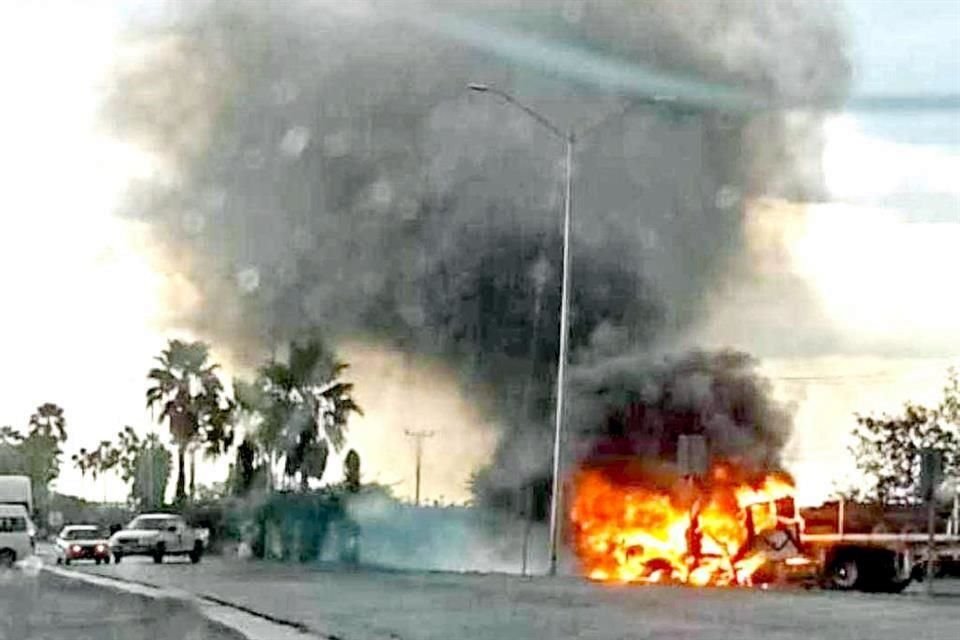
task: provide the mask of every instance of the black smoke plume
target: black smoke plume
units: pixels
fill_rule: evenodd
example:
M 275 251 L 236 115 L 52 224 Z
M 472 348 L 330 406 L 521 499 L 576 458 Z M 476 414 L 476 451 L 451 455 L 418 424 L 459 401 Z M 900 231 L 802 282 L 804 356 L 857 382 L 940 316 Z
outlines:
M 477 484 L 505 488 L 542 475 L 549 457 L 559 302 L 561 144 L 524 115 L 486 96 L 468 96 L 467 82 L 485 81 L 517 95 L 567 128 L 584 127 L 615 114 L 579 144 L 576 162 L 572 328 L 573 377 L 613 375 L 613 382 L 592 381 L 589 393 L 628 396 L 665 372 L 603 367 L 611 354 L 654 353 L 659 340 L 679 334 L 704 311 L 704 292 L 730 272 L 742 249 L 744 203 L 761 194 L 808 200 L 820 194 L 818 117 L 778 111 L 745 111 L 724 101 L 720 85 L 775 103 L 828 103 L 843 95 L 848 69 L 832 3 L 811 1 L 687 0 L 388 2 L 294 1 L 185 3 L 131 32 L 131 55 L 117 73 L 108 120 L 118 136 L 145 147 L 158 161 L 157 176 L 132 191 L 126 212 L 150 225 L 169 262 L 201 295 L 181 321 L 241 359 L 255 362 L 267 349 L 317 325 L 334 338 L 378 342 L 445 360 L 505 428 L 495 460 Z M 598 55 L 634 78 L 678 77 L 707 96 L 697 106 L 652 102 L 635 86 L 579 61 Z M 774 430 L 749 437 L 771 455 L 782 442 L 783 419 L 759 422 L 770 414 L 761 402 L 752 428 Z M 733 356 L 690 356 L 721 371 Z M 584 427 L 607 420 L 608 408 L 575 419 Z M 556 55 L 544 56 L 537 43 L 552 42 Z M 739 446 L 738 434 L 729 431 L 728 445 Z
M 711 456 L 726 460 L 735 460 L 750 468 L 770 469 L 780 466 L 779 454 L 790 433 L 790 415 L 770 398 L 769 383 L 758 377 L 754 370 L 756 363 L 746 354 L 728 351 L 715 353 L 694 352 L 661 361 L 640 360 L 634 357 L 615 359 L 593 368 L 581 368 L 570 384 L 573 398 L 570 414 L 571 427 L 577 439 L 578 457 L 587 460 L 610 458 L 627 458 L 663 461 L 676 461 L 678 437 L 682 435 L 703 435 L 709 444 Z

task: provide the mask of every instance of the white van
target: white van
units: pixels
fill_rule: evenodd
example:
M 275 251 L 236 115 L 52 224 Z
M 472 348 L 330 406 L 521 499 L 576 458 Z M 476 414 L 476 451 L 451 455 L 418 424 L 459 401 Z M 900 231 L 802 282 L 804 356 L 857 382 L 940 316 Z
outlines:
M 0 504 L 0 568 L 9 568 L 16 562 L 25 559 L 34 554 L 33 527 L 26 509 L 23 505 Z

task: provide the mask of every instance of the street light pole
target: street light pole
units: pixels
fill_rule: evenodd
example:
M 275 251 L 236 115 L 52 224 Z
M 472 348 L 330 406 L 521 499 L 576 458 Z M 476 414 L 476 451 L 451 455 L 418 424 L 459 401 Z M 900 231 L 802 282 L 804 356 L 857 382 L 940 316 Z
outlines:
M 565 378 L 568 344 L 571 253 L 572 192 L 574 134 L 568 133 L 565 138 L 565 186 L 563 231 L 561 303 L 560 314 L 560 330 L 556 387 L 555 420 L 550 518 L 550 552 L 549 575 L 556 575 L 557 571 L 559 539 L 559 513 L 561 474 L 561 443 L 565 404 Z
M 552 469 L 552 486 L 549 527 L 550 547 L 549 575 L 557 575 L 560 520 L 559 510 L 561 495 L 561 442 L 563 430 L 565 391 L 565 378 L 568 346 L 571 258 L 572 194 L 574 134 L 570 131 L 565 132 L 544 116 L 520 102 L 507 93 L 485 84 L 471 83 L 467 88 L 478 93 L 493 93 L 525 113 L 565 143 L 565 174 L 562 246 L 560 328 L 557 369 L 555 415 Z

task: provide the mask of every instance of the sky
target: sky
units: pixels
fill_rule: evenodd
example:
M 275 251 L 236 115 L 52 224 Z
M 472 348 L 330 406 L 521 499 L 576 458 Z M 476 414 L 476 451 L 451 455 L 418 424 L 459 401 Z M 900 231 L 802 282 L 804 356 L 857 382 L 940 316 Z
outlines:
M 826 123 L 824 164 L 831 200 L 798 209 L 787 203 L 760 203 L 751 249 L 761 256 L 776 246 L 779 258 L 754 281 L 717 295 L 711 321 L 697 336 L 704 346 L 741 346 L 759 355 L 779 397 L 796 411 L 794 436 L 784 455 L 799 484 L 801 502 L 817 502 L 854 475 L 845 449 L 854 411 L 892 411 L 906 400 L 935 402 L 947 367 L 960 361 L 960 297 L 952 294 L 960 240 L 960 115 L 955 111 L 932 113 L 847 111 L 832 115 Z M 142 11 L 150 3 L 40 1 L 0 3 L 0 73 L 7 89 L 0 127 L 0 169 L 6 177 L 0 197 L 0 297 L 5 311 L 0 329 L 0 423 L 23 427 L 38 404 L 52 400 L 65 408 L 68 421 L 67 455 L 109 437 L 125 425 L 166 434 L 144 408 L 145 372 L 168 337 L 189 337 L 173 325 L 173 310 L 162 305 L 173 282 L 157 267 L 147 230 L 113 214 L 130 180 L 150 176 L 151 166 L 134 150 L 109 137 L 96 122 L 104 80 L 117 51 L 119 32 L 132 6 Z M 855 94 L 960 94 L 960 0 L 848 0 L 846 4 L 856 71 Z M 837 340 L 817 358 L 765 347 L 760 309 L 776 311 L 776 301 L 767 299 L 762 279 L 782 277 L 785 270 L 809 283 Z M 365 417 L 353 424 L 351 444 L 365 455 L 365 478 L 390 484 L 400 496 L 412 495 L 413 446 L 394 419 L 412 399 L 378 397 L 367 403 Z M 429 499 L 464 500 L 467 469 L 455 461 L 468 452 L 481 457 L 495 446 L 494 428 L 482 428 L 466 437 L 434 424 L 416 427 L 437 431 L 425 448 L 424 495 Z M 438 377 L 428 363 L 409 369 L 398 354 L 343 345 L 360 395 L 384 376 Z M 127 490 L 119 482 L 84 479 L 67 461 L 56 488 L 91 498 L 123 499 Z M 446 388 L 418 388 L 414 402 L 435 402 L 438 414 L 472 415 L 468 394 L 451 382 Z M 227 461 L 201 464 L 201 482 L 223 479 Z M 781 345 L 785 336 L 773 333 L 768 339 Z
M 843 338 L 836 352 L 823 357 L 771 360 L 765 368 L 777 381 L 778 392 L 797 407 L 793 440 L 786 451 L 787 461 L 800 481 L 798 498 L 810 502 L 857 477 L 845 452 L 852 412 L 896 411 L 905 400 L 933 403 L 938 401 L 946 367 L 960 364 L 960 300 L 953 293 L 960 260 L 956 251 L 960 234 L 960 112 L 850 112 L 837 115 L 826 124 L 824 166 L 832 203 L 810 207 L 802 230 L 789 249 L 798 273 L 814 284 L 824 308 Z M 854 95 L 959 95 L 960 87 L 960 3 L 956 0 L 850 0 L 846 1 L 855 67 Z

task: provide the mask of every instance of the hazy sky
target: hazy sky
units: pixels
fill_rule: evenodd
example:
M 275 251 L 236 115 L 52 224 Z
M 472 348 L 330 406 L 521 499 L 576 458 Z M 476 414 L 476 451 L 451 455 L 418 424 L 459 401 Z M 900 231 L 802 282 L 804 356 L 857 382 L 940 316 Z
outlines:
M 714 340 L 766 355 L 764 370 L 775 379 L 778 394 L 797 408 L 796 431 L 786 454 L 806 501 L 822 498 L 851 467 L 842 450 L 855 411 L 891 410 L 907 399 L 933 400 L 948 364 L 960 362 L 960 299 L 954 294 L 960 226 L 960 113 L 840 113 L 827 121 L 825 165 L 833 200 L 797 212 L 786 205 L 771 218 L 787 222 L 757 229 L 755 251 L 781 247 L 780 258 L 760 281 L 717 296 L 715 318 L 701 330 L 705 345 Z M 170 310 L 161 306 L 168 276 L 156 270 L 146 230 L 112 215 L 128 181 L 150 170 L 135 151 L 107 138 L 95 125 L 102 80 L 116 53 L 118 31 L 131 6 L 150 7 L 149 3 L 31 2 L 0 3 L 0 72 L 6 91 L 0 127 L 0 168 L 5 176 L 0 217 L 0 297 L 5 311 L 0 326 L 0 423 L 23 427 L 35 405 L 51 400 L 65 407 L 70 433 L 66 454 L 114 434 L 124 424 L 161 431 L 143 408 L 146 369 L 171 331 Z M 848 5 L 857 71 L 857 93 L 960 94 L 960 0 L 849 0 Z M 763 331 L 752 326 L 776 314 L 776 301 L 764 299 L 762 279 L 782 277 L 785 269 L 811 283 L 838 343 L 818 358 L 785 356 L 765 348 Z M 366 457 L 367 477 L 394 484 L 399 495 L 411 495 L 412 450 L 395 423 L 385 419 L 403 401 L 382 397 L 372 403 L 352 442 Z M 428 465 L 424 480 L 427 497 L 464 498 L 467 469 L 449 462 L 457 451 L 488 452 L 494 443 L 487 429 L 463 438 L 443 433 L 441 425 L 421 425 L 441 431 L 427 447 L 446 463 Z M 403 369 L 396 355 L 353 349 L 360 395 L 381 376 Z M 123 498 L 126 487 L 84 481 L 65 463 L 59 490 L 94 497 Z M 432 394 L 440 410 L 470 415 L 467 393 L 451 385 Z M 204 467 L 201 480 L 222 479 L 226 463 Z M 389 453 L 375 448 L 390 442 Z

